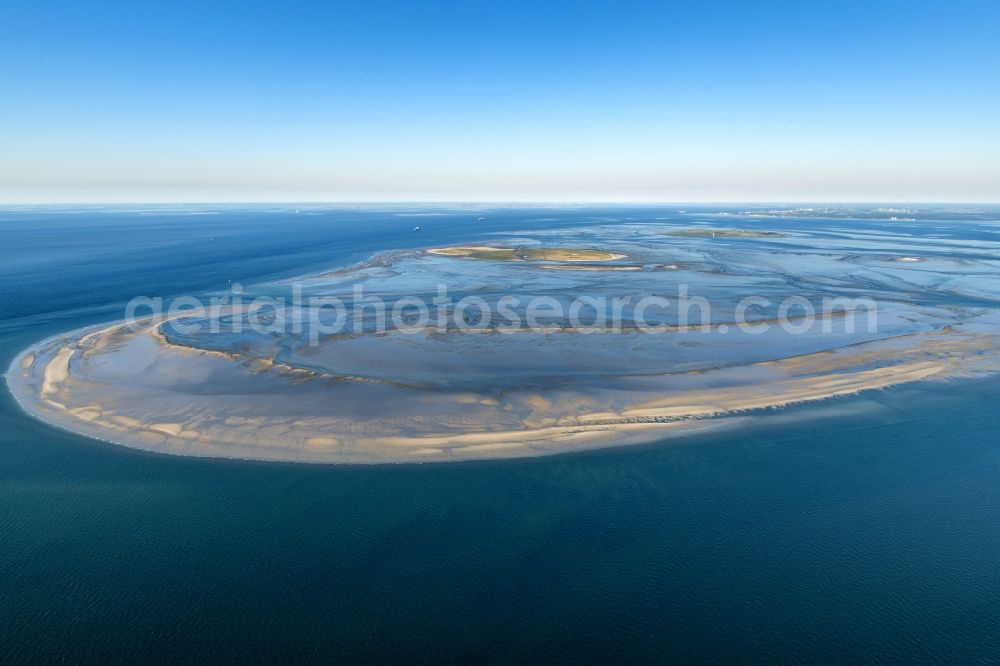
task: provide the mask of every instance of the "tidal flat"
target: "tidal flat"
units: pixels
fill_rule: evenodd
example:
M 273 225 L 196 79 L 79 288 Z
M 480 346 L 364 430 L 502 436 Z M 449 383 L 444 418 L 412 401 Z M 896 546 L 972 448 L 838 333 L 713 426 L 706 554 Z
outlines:
M 838 228 L 732 230 L 707 226 L 695 232 L 668 224 L 599 225 L 485 234 L 483 244 L 384 251 L 352 265 L 330 267 L 295 279 L 248 285 L 246 300 L 62 334 L 23 351 L 12 364 L 7 381 L 28 412 L 75 432 L 133 447 L 183 455 L 329 463 L 438 462 L 535 456 L 653 441 L 767 418 L 770 409 L 921 381 L 955 381 L 1000 370 L 998 261 L 978 247 L 903 233 L 853 234 Z M 263 326 L 250 297 L 279 300 L 292 286 L 301 299 L 281 315 L 292 327 Z M 309 299 L 337 299 L 355 328 L 331 333 L 333 311 Z M 444 285 L 449 297 L 436 316 L 421 320 L 419 304 L 438 298 Z M 872 307 L 823 311 L 823 303 L 863 299 Z M 388 327 L 377 321 L 387 308 L 400 315 Z M 357 294 L 359 288 L 382 303 L 382 312 Z M 617 313 L 604 311 L 617 298 Z

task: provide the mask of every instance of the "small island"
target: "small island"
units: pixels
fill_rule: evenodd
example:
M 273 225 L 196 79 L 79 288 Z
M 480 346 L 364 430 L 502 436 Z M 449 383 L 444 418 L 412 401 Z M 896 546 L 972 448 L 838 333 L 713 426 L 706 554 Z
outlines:
M 736 229 L 694 228 L 689 229 L 683 229 L 667 232 L 666 235 L 672 236 L 692 238 L 783 238 L 787 235 L 779 232 Z
M 574 262 L 612 261 L 625 258 L 626 255 L 602 250 L 571 248 L 517 247 L 512 248 L 488 246 L 459 246 L 455 247 L 432 248 L 425 251 L 429 254 L 451 257 L 496 261 L 551 261 Z

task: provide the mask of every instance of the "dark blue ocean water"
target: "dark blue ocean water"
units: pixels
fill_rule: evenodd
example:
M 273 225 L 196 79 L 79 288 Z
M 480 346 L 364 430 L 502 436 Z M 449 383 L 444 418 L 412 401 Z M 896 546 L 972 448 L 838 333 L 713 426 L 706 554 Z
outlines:
M 271 660 L 275 659 L 495 662 L 553 659 L 600 663 L 610 658 L 688 661 L 745 659 L 931 661 L 1000 659 L 1000 381 L 979 381 L 895 390 L 829 402 L 826 407 L 876 406 L 837 419 L 814 407 L 788 408 L 765 426 L 654 445 L 520 461 L 410 466 L 339 467 L 175 458 L 121 448 L 58 431 L 23 415 L 5 392 L 0 397 L 0 661 Z M 0 211 L 0 361 L 4 368 L 19 349 L 49 334 L 120 317 L 127 298 L 199 293 L 363 259 L 376 250 L 460 242 L 482 236 L 475 211 L 416 218 L 378 211 L 308 209 L 315 214 L 215 207 L 216 215 L 190 215 L 191 210 Z M 609 217 L 652 220 L 651 209 L 489 211 L 490 231 L 604 222 Z

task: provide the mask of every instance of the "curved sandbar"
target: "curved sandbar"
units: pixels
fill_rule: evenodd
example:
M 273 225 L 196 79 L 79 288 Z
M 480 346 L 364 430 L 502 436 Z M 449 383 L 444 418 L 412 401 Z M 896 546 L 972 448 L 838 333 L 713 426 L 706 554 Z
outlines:
M 655 440 L 671 434 L 726 423 L 746 411 L 817 400 L 916 381 L 1000 370 L 998 335 L 957 327 L 863 343 L 835 350 L 742 365 L 653 374 L 626 374 L 597 382 L 527 382 L 500 390 L 484 386 L 445 388 L 407 381 L 317 371 L 267 357 L 200 349 L 173 343 L 163 332 L 163 317 L 133 327 L 119 324 L 53 339 L 22 353 L 11 366 L 7 380 L 22 406 L 34 415 L 80 433 L 134 447 L 171 454 L 330 463 L 426 462 L 533 456 Z M 390 340 L 375 337 L 370 344 L 386 345 Z M 500 341 L 525 337 L 489 336 Z

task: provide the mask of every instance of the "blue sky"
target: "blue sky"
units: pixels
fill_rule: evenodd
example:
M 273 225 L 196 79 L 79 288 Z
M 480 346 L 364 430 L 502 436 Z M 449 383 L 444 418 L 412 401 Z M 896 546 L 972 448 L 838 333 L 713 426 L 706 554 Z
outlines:
M 55 3 L 0 0 L 0 202 L 207 201 L 999 201 L 1000 186 L 1000 2 L 692 2 L 678 3 L 498 2 L 234 3 Z

